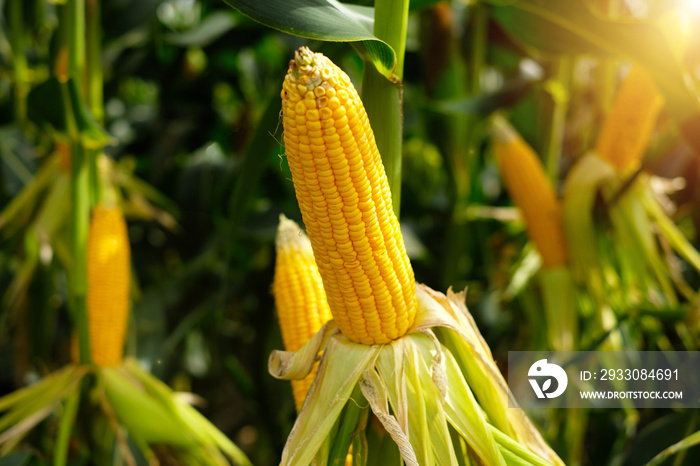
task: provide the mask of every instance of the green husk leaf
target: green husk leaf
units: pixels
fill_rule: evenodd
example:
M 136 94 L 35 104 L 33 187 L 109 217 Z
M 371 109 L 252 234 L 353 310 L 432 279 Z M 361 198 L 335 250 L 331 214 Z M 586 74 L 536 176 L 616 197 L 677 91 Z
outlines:
M 0 418 L 0 431 L 4 431 L 0 436 L 0 444 L 4 444 L 1 450 L 0 454 L 5 454 L 13 449 L 28 431 L 56 410 L 61 400 L 73 391 L 77 390 L 78 383 L 88 370 L 84 368 L 70 365 L 42 379 L 33 386 L 21 389 L 0 399 L 0 410 L 10 410 Z
M 598 188 L 603 181 L 616 178 L 616 174 L 613 168 L 607 163 L 591 152 L 582 157 L 576 164 L 570 172 L 565 183 L 562 207 L 564 226 L 570 257 L 570 263 L 575 280 L 586 284 L 591 294 L 600 306 L 606 304 L 601 263 L 595 247 L 597 243 L 593 218 L 593 209 Z
M 71 376 L 75 370 L 75 366 L 69 365 L 46 376 L 36 383 L 30 386 L 22 388 L 0 398 L 0 411 L 4 411 L 20 403 L 34 399 L 41 397 L 44 392 L 48 391 L 51 387 L 62 386 L 69 382 Z
M 405 426 L 401 426 L 396 417 L 389 412 L 389 397 L 384 382 L 374 369 L 367 369 L 360 380 L 360 384 L 363 394 L 370 404 L 372 411 L 396 445 L 401 457 L 407 466 L 418 466 L 419 464 L 415 452 L 407 434 Z
M 531 464 L 539 466 L 547 466 L 551 464 L 540 457 L 531 452 L 515 441 L 513 439 L 494 427 L 493 426 L 489 426 L 495 440 L 501 449 L 501 452 L 507 451 L 526 462 L 526 464 Z
M 402 432 L 407 435 L 416 457 L 417 464 L 429 466 L 433 464 L 428 435 L 424 435 L 427 431 L 427 423 L 424 403 L 423 399 L 410 396 L 410 392 L 416 390 L 420 385 L 415 372 L 415 360 L 409 348 L 412 336 L 408 338 L 400 338 L 383 347 L 376 365 L 379 378 L 383 381 L 382 386 L 386 388 L 389 403 L 400 427 Z
M 17 412 L 19 418 L 13 422 L 12 426 L 0 434 L 0 455 L 4 455 L 12 451 L 25 435 L 35 426 L 51 414 L 56 406 L 53 405 L 47 405 L 32 412 L 23 410 Z
M 316 378 L 309 392 L 299 415 L 289 436 L 282 455 L 281 464 L 309 464 L 315 456 L 330 431 L 366 367 L 373 363 L 381 347 L 356 344 L 335 332 L 327 341 Z M 305 360 L 299 363 L 294 356 L 285 367 L 294 372 L 300 366 L 313 363 L 317 349 L 316 345 L 326 339 L 326 329 L 332 326 L 326 324 L 299 353 L 299 360 Z M 271 367 L 270 372 L 278 375 L 285 372 L 278 370 L 281 366 Z
M 447 417 L 443 406 L 445 399 L 447 387 L 447 377 L 443 361 L 442 351 L 436 337 L 430 338 L 426 335 L 412 334 L 408 340 L 412 342 L 408 349 L 412 352 L 406 356 L 413 359 L 408 364 L 412 364 L 417 374 L 409 381 L 413 382 L 409 388 L 409 406 L 413 407 L 422 401 L 426 416 L 423 434 L 427 433 L 433 458 L 433 463 L 437 465 L 457 465 L 458 461 L 451 440 Z
M 81 390 L 79 384 L 68 396 L 64 404 L 60 419 L 54 454 L 54 466 L 64 466 L 67 462 L 69 442 L 79 404 Z
M 247 466 L 251 465 L 250 461 L 238 447 L 192 406 L 178 399 L 168 386 L 141 368 L 136 361 L 130 359 L 125 362 L 124 367 L 146 388 L 147 392 L 171 413 L 175 416 L 182 427 L 191 436 L 198 439 L 199 445 L 197 449 L 216 446 L 229 456 L 236 464 Z M 214 448 L 207 448 L 210 456 L 219 457 Z
M 104 382 L 105 395 L 120 423 L 127 429 L 130 435 L 146 443 L 165 443 L 185 447 L 197 447 L 196 439 L 167 407 L 160 403 L 145 390 L 133 375 L 128 372 L 124 367 L 106 367 L 99 370 Z
M 471 315 L 464 304 L 465 298 L 464 292 L 454 293 L 450 288 L 446 296 L 423 285 L 417 285 L 418 311 L 413 331 L 426 330 L 432 328 L 458 363 L 459 367 L 469 383 L 479 387 L 475 394 L 481 406 L 487 414 L 489 422 L 518 441 L 528 446 L 533 452 L 551 460 L 555 464 L 563 464 L 557 455 L 544 441 L 525 414 L 520 408 L 508 408 L 518 404 L 512 399 L 505 381 L 494 361 L 489 348 L 480 333 Z
M 268 362 L 268 371 L 274 378 L 289 380 L 300 380 L 306 377 L 311 371 L 317 359 L 318 354 L 328 341 L 328 339 L 338 331 L 333 319 L 325 324 L 297 353 L 276 350 L 271 353 Z
M 490 429 L 483 411 L 477 402 L 456 361 L 450 352 L 444 350 L 447 373 L 450 383 L 445 408 L 447 417 L 453 426 L 487 465 L 506 465 L 505 461 L 499 451 Z M 477 383 L 474 388 L 478 390 L 490 390 L 489 386 L 481 386 Z
M 367 410 L 369 405 L 362 395 L 360 388 L 356 386 L 349 400 L 346 404 L 341 414 L 338 429 L 334 436 L 335 440 L 332 446 L 330 454 L 328 458 L 327 464 L 341 466 L 345 465 L 348 451 L 353 441 L 353 433 L 357 427 L 362 413 Z

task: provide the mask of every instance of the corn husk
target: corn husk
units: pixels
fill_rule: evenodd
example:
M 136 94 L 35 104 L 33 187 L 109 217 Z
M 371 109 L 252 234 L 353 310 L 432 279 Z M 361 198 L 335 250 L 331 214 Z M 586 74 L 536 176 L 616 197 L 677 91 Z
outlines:
M 687 284 L 678 282 L 671 272 L 671 266 L 658 247 L 658 239 L 663 239 L 696 270 L 700 271 L 700 256 L 668 216 L 652 193 L 649 176 L 643 173 L 632 179 L 623 178 L 606 162 L 593 153 L 589 153 L 580 160 L 568 176 L 564 196 L 564 214 L 567 237 L 571 247 L 572 267 L 575 279 L 586 286 L 600 308 L 609 305 L 619 313 L 643 305 L 661 309 L 672 309 L 678 306 L 678 290 L 688 290 Z M 596 195 L 604 202 L 604 217 L 596 207 Z M 698 294 L 683 292 L 689 301 L 696 302 Z
M 367 464 L 375 458 L 393 462 L 396 450 L 406 465 L 451 465 L 477 463 L 493 465 L 518 464 L 563 464 L 556 454 L 549 448 L 525 415 L 510 397 L 506 384 L 464 304 L 464 294 L 448 291 L 447 296 L 418 284 L 417 295 L 419 304 L 415 323 L 408 334 L 388 344 L 371 346 L 354 343 L 338 332 L 334 322 L 330 321 L 297 353 L 274 351 L 270 357 L 269 370 L 274 377 L 286 379 L 302 378 L 310 371 L 319 353 L 323 352 L 318 373 L 285 446 L 280 464 L 327 464 L 334 445 L 348 440 L 337 434 L 339 419 L 345 407 L 353 404 L 365 413 L 371 411 L 378 423 L 358 424 L 358 431 L 353 439 L 353 464 Z

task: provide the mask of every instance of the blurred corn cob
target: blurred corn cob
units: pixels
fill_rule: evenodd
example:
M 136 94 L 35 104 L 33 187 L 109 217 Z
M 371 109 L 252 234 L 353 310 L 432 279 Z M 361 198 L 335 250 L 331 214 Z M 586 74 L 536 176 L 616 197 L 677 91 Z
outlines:
M 327 321 L 332 318 L 328 305 L 321 278 L 314 259 L 310 241 L 295 222 L 281 214 L 276 239 L 276 261 L 273 291 L 285 349 L 292 352 L 298 352 Z M 297 411 L 300 410 L 309 388 L 314 380 L 317 368 L 315 366 L 310 374 L 302 380 L 292 380 L 293 392 Z
M 603 159 L 610 163 L 620 173 L 626 173 L 639 167 L 641 160 L 652 136 L 657 116 L 663 105 L 664 99 L 656 87 L 649 73 L 639 66 L 633 66 L 630 72 L 621 84 L 613 106 L 605 121 L 597 142 L 595 152 Z
M 87 304 L 91 352 L 93 362 L 99 366 L 118 366 L 122 361 L 129 309 L 130 254 L 126 225 L 121 212 L 118 208 L 105 206 L 101 204 L 93 210 L 88 239 L 87 254 L 88 287 Z
M 388 182 L 363 104 L 346 74 L 326 57 L 303 47 L 297 50 L 287 73 L 282 91 L 283 107 L 284 141 L 298 201 L 321 275 L 331 311 L 340 331 L 353 341 L 369 344 L 384 344 L 404 335 L 413 322 L 416 308 L 414 275 L 406 253 L 398 221 L 393 212 Z
M 544 267 L 554 267 L 564 265 L 567 260 L 567 251 L 559 202 L 538 157 L 532 149 L 503 118 L 495 118 L 492 127 L 493 147 L 504 183 L 510 195 L 523 214 L 528 235 L 539 251 Z
M 492 131 L 493 148 L 506 189 L 523 214 L 528 235 L 540 253 L 543 266 L 540 274 L 549 343 L 552 349 L 561 351 L 574 350 L 577 346 L 578 322 L 578 313 L 575 307 L 574 286 L 567 266 L 568 256 L 560 203 L 540 161 L 536 153 L 503 118 L 497 117 L 493 120 Z

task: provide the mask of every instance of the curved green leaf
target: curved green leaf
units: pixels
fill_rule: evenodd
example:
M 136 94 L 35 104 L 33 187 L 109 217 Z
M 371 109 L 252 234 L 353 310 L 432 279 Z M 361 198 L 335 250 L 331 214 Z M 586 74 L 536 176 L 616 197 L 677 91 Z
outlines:
M 390 46 L 373 35 L 374 12 L 373 8 L 342 4 L 334 0 L 223 0 L 228 4 L 250 18 L 264 25 L 283 32 L 302 37 L 319 40 L 341 42 L 352 42 L 360 54 L 374 64 L 378 71 L 388 79 L 393 80 L 393 72 L 396 62 L 396 53 Z

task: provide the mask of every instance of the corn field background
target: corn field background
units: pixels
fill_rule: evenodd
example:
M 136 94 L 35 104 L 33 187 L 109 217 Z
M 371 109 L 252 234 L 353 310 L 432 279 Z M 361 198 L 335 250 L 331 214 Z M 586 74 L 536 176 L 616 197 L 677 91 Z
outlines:
M 76 265 L 86 252 L 75 248 L 75 231 L 86 231 L 88 214 L 98 199 L 112 199 L 125 215 L 131 254 L 130 311 L 124 352 L 174 391 L 193 394 L 187 398 L 258 466 L 277 464 L 297 414 L 290 383 L 268 375 L 268 357 L 273 350 L 284 348 L 272 293 L 276 230 L 281 213 L 301 223 L 291 172 L 284 154 L 280 90 L 294 51 L 305 44 L 340 66 L 361 91 L 379 144 L 390 126 L 374 126 L 378 102 L 367 96 L 367 67 L 386 69 L 386 49 L 372 36 L 342 38 L 343 14 L 371 19 L 373 1 L 341 2 L 366 8 L 336 9 L 337 2 L 264 0 L 0 0 L 0 397 L 34 383 L 85 355 L 72 339 L 83 331 L 71 308 L 83 289 L 76 282 Z M 699 351 L 700 339 L 700 0 L 413 0 L 409 2 L 382 0 L 378 4 L 408 7 L 400 87 L 375 74 L 402 102 L 398 171 L 387 169 L 416 281 L 441 291 L 467 289 L 466 302 L 502 373 L 507 371 L 507 352 L 554 349 Z M 563 409 L 528 413 L 546 441 L 568 465 L 642 465 L 657 457 L 657 465 L 692 465 L 700 463 L 700 411 L 687 409 L 599 409 L 583 414 Z M 95 420 L 97 407 L 87 377 L 74 419 L 66 421 L 59 408 L 30 430 L 13 451 L 0 456 L 0 465 L 52 464 L 64 421 L 74 426 L 65 444 L 67 464 L 125 464 L 114 441 Z M 643 95 L 630 100 L 609 145 L 639 145 L 637 159 L 596 172 L 587 155 L 604 151 L 600 136 L 626 76 L 642 69 L 655 91 L 646 108 Z M 517 194 L 505 185 L 509 153 L 501 145 L 515 136 L 538 155 L 544 174 L 534 187 L 549 183 L 561 210 L 561 225 L 549 227 L 546 201 L 534 193 Z M 199 464 L 154 446 L 151 464 Z M 545 250 L 558 240 L 557 228 L 564 230 L 569 253 L 551 261 Z M 625 134 L 625 127 L 648 107 L 651 116 L 642 134 Z M 147 462 L 127 436 L 125 443 L 139 465 Z M 8 430 L 20 423 L 0 419 L 0 446 Z M 305 31 L 302 15 L 321 28 Z M 675 444 L 672 454 L 656 456 Z

